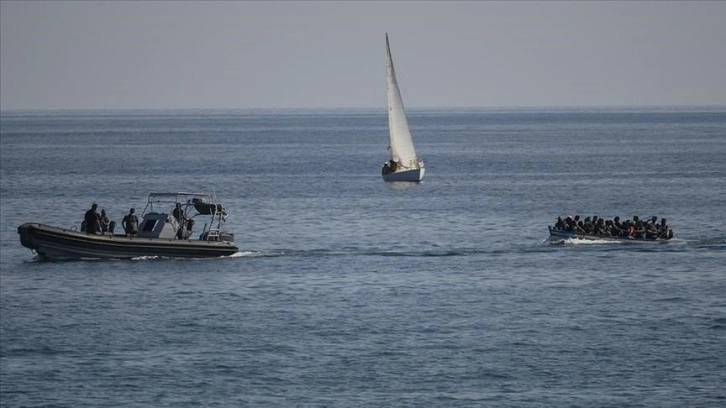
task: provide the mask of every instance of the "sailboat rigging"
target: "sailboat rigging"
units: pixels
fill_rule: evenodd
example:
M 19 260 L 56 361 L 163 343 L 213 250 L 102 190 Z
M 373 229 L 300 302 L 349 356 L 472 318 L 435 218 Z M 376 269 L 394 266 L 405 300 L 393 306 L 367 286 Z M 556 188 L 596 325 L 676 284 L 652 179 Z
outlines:
M 422 180 L 425 172 L 424 162 L 416 154 L 405 111 L 396 75 L 391 53 L 389 40 L 386 32 L 387 81 L 387 101 L 389 125 L 389 148 L 391 155 L 391 159 L 383 165 L 382 174 L 384 181 L 409 181 L 418 182 Z

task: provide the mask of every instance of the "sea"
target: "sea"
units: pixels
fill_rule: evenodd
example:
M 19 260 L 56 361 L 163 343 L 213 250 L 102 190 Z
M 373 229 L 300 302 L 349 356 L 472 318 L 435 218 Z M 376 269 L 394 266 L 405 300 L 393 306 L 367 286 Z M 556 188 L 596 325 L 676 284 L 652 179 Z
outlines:
M 725 407 L 726 397 L 726 106 L 672 107 L 408 109 L 408 118 L 417 151 L 427 165 L 422 183 L 385 183 L 380 176 L 381 165 L 389 159 L 386 109 L 3 111 L 0 116 L 0 407 Z M 85 211 L 95 202 L 118 224 L 132 206 L 141 213 L 150 192 L 213 192 L 228 210 L 227 227 L 241 251 L 223 258 L 44 261 L 20 244 L 16 227 L 27 221 L 78 229 Z M 676 236 L 669 242 L 552 241 L 546 228 L 562 215 L 667 219 Z

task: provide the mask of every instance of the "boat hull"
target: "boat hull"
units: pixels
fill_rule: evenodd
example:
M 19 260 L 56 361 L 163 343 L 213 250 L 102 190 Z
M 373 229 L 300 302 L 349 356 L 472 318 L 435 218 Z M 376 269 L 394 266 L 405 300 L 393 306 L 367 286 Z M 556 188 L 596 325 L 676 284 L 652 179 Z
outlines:
M 160 257 L 201 258 L 227 256 L 235 253 L 239 250 L 232 242 L 224 241 L 210 241 L 155 238 L 142 238 L 111 234 L 95 235 L 37 223 L 25 223 L 18 227 L 21 245 L 34 251 L 40 256 L 47 259 L 127 259 L 147 256 Z
M 400 181 L 415 182 L 420 182 L 423 178 L 425 172 L 425 168 L 420 168 L 418 169 L 404 170 L 382 174 L 383 180 L 387 182 L 396 182 Z
M 596 241 L 623 241 L 632 242 L 630 241 L 639 242 L 663 242 L 668 240 L 662 238 L 648 239 L 629 237 L 613 237 L 584 234 L 571 231 L 567 231 L 556 229 L 549 225 L 548 228 L 551 239 L 578 239 Z

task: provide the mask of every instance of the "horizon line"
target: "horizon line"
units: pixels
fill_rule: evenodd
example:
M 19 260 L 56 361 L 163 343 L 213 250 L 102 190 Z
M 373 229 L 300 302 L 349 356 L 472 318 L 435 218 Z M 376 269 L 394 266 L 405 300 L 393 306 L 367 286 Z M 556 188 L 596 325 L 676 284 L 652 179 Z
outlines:
M 201 107 L 187 107 L 127 108 L 22 108 L 0 109 L 0 112 L 83 112 L 124 111 L 129 112 L 138 111 L 306 111 L 337 110 L 343 111 L 362 110 L 386 110 L 386 106 L 373 106 L 367 107 L 363 106 L 351 107 L 324 107 L 319 107 L 213 107 L 209 108 Z M 594 105 L 513 105 L 491 106 L 427 106 L 407 107 L 405 111 L 440 110 L 479 110 L 536 109 L 595 109 L 672 108 L 726 108 L 726 104 L 665 104 L 661 105 L 651 104 L 620 104 Z

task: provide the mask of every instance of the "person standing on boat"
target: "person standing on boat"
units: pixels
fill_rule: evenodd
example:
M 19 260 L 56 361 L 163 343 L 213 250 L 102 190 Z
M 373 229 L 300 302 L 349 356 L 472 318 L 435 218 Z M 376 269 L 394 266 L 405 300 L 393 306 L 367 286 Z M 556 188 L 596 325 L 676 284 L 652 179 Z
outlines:
M 101 230 L 100 219 L 100 215 L 96 211 L 98 207 L 97 203 L 93 203 L 91 208 L 86 212 L 84 217 L 85 225 L 85 231 L 89 234 L 98 234 Z
M 179 224 L 177 231 L 177 238 L 181 239 L 185 239 L 188 237 L 187 228 L 187 220 L 185 216 L 184 211 L 181 206 L 181 204 L 177 202 L 173 211 L 172 214 Z
M 138 233 L 138 218 L 135 214 L 135 209 L 131 208 L 128 214 L 123 218 L 122 222 L 122 226 L 125 232 L 128 236 L 136 236 Z
M 180 203 L 177 202 L 173 211 L 173 216 L 181 223 L 183 222 L 184 214 Z

